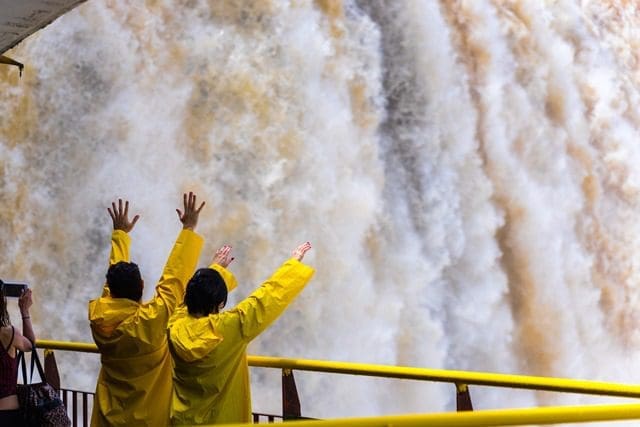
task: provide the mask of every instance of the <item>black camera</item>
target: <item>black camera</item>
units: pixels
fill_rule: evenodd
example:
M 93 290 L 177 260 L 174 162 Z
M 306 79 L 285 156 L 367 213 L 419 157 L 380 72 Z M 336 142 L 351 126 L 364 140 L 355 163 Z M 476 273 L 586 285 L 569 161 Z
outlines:
M 24 283 L 8 282 L 4 282 L 0 280 L 0 287 L 2 287 L 5 297 L 20 297 L 24 291 L 28 288 L 28 284 Z

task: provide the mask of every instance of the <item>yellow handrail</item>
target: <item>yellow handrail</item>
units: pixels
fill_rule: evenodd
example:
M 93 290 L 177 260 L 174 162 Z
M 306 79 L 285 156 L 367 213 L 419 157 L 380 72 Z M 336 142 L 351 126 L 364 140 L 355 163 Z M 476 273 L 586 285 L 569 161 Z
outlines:
M 334 427 L 339 426 L 362 427 L 414 427 L 418 426 L 441 427 L 463 427 L 533 425 L 584 422 L 629 420 L 634 419 L 640 419 L 640 404 L 622 404 L 618 405 L 598 405 L 576 406 L 487 410 L 468 412 L 395 415 L 389 416 L 352 418 L 304 421 L 292 421 L 286 425 L 297 427 Z M 225 427 L 248 427 L 255 424 L 229 424 Z
M 640 386 L 626 384 L 559 378 L 463 371 L 433 369 L 409 367 L 342 362 L 278 358 L 259 356 L 248 356 L 249 365 L 257 367 L 284 368 L 288 369 L 345 374 L 417 380 L 468 384 L 525 389 L 615 396 L 626 397 L 640 397 Z
M 45 349 L 70 351 L 92 353 L 99 353 L 98 349 L 96 345 L 91 343 L 70 342 L 62 341 L 46 340 L 42 340 L 38 339 L 36 342 L 36 347 Z
M 289 369 L 344 374 L 453 383 L 458 384 L 467 384 L 535 390 L 639 398 L 640 394 L 640 386 L 635 385 L 584 380 L 489 373 L 468 371 L 459 371 L 358 363 L 296 359 L 258 356 L 248 356 L 249 366 L 258 367 Z M 96 353 L 99 352 L 95 344 L 46 340 L 37 340 L 36 345 L 41 348 Z

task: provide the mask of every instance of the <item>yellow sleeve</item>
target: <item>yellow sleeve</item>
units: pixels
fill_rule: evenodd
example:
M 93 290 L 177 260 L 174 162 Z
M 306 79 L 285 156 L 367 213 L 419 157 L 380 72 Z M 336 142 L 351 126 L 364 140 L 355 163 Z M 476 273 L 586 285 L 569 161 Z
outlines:
M 240 321 L 242 338 L 248 342 L 255 338 L 280 316 L 310 280 L 314 273 L 314 269 L 292 258 L 279 267 L 274 274 L 248 297 L 229 312 L 238 316 Z
M 143 308 L 141 314 L 149 320 L 156 319 L 158 323 L 156 326 L 164 331 L 167 325 L 168 319 L 179 304 L 183 302 L 186 285 L 194 273 L 204 242 L 203 238 L 191 230 L 183 229 L 179 235 L 170 254 L 160 279 L 156 287 L 156 293 L 153 300 Z
M 125 232 L 121 230 L 113 230 L 111 238 L 111 248 L 109 260 L 109 267 L 121 261 L 129 262 L 130 256 L 130 251 L 129 251 L 131 240 L 130 236 Z M 106 282 L 103 287 L 102 297 L 109 296 L 110 292 Z
M 111 249 L 109 263 L 110 266 L 115 264 L 121 261 L 129 262 L 130 256 L 130 251 L 129 251 L 131 240 L 130 236 L 125 232 L 121 230 L 114 230 L 112 234 L 111 241 Z
M 224 267 L 218 264 L 210 264 L 209 268 L 216 270 L 222 277 L 229 293 L 237 287 L 237 281 L 233 273 L 228 270 Z

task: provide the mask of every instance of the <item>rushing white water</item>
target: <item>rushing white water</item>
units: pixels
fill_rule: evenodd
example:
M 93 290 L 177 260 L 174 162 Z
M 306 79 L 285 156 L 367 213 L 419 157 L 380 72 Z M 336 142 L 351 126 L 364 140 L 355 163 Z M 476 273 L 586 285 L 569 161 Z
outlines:
M 37 298 L 34 316 L 40 338 L 90 341 L 85 302 L 98 295 L 106 268 L 110 228 L 106 207 L 116 196 L 128 198 L 141 219 L 133 234 L 132 258 L 141 265 L 148 297 L 179 228 L 174 212 L 184 191 L 193 190 L 208 202 L 198 229 L 208 239 L 201 265 L 221 243 L 233 244 L 237 261 L 232 265 L 241 283 L 235 302 L 271 273 L 296 244 L 309 239 L 315 247 L 308 258 L 318 274 L 293 307 L 250 348 L 256 354 L 637 382 L 640 378 L 639 326 L 640 238 L 640 90 L 640 14 L 633 2 L 452 0 L 254 1 L 215 0 L 126 2 L 90 0 L 15 48 L 10 55 L 27 64 L 23 79 L 9 67 L 0 68 L 0 175 L 2 276 L 29 280 Z M 297 378 L 305 415 L 320 417 L 452 409 L 454 387 L 301 373 Z M 471 388 L 477 409 L 595 401 L 577 396 Z M 65 383 L 80 389 L 94 388 L 98 357 L 57 354 Z M 278 412 L 279 373 L 253 369 L 254 410 Z

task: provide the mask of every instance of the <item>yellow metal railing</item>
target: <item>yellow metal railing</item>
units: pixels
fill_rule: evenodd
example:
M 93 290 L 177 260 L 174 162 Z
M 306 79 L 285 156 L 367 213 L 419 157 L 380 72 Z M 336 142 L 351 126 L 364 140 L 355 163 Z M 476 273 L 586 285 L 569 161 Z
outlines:
M 476 385 L 597 395 L 636 398 L 640 397 L 640 386 L 626 384 L 570 379 L 489 373 L 466 371 L 457 371 L 356 363 L 282 358 L 259 356 L 248 356 L 248 364 L 253 367 L 276 368 L 286 370 L 296 370 L 355 375 L 452 383 L 458 385 Z M 329 427 L 338 426 L 371 427 L 408 427 L 428 425 L 434 427 L 455 427 L 539 425 L 609 421 L 640 420 L 640 404 L 617 404 L 615 405 L 597 405 L 485 410 L 469 412 L 457 412 L 422 414 L 414 414 L 305 421 L 292 421 L 296 427 Z M 46 340 L 38 340 L 36 344 L 38 348 L 93 353 L 98 353 L 97 347 L 90 343 L 65 342 Z
M 488 373 L 469 371 L 460 371 L 381 365 L 341 362 L 280 358 L 257 356 L 248 356 L 249 366 L 276 368 L 284 368 L 296 370 L 370 376 L 403 379 L 408 379 L 459 384 L 477 385 L 560 392 L 565 392 L 625 397 L 640 397 L 640 386 L 616 383 L 545 377 Z
M 305 421 L 290 421 L 287 425 L 298 427 L 335 427 L 339 426 L 360 427 L 415 427 L 419 426 L 440 427 L 520 426 L 536 424 L 540 425 L 605 421 L 620 421 L 636 419 L 640 419 L 640 404 L 622 404 L 620 405 L 598 405 L 555 407 L 493 410 L 485 410 L 470 412 L 395 415 L 389 416 L 351 418 Z M 230 424 L 226 427 L 247 427 L 254 424 Z
M 36 347 L 45 349 L 54 350 L 60 350 L 80 352 L 91 353 L 99 353 L 96 345 L 91 343 L 70 342 L 49 340 L 42 340 L 38 339 L 36 342 Z
M 460 371 L 381 365 L 356 363 L 283 358 L 259 356 L 248 356 L 249 366 L 355 375 L 417 380 L 458 384 L 477 385 L 523 389 L 623 397 L 640 398 L 640 386 L 634 385 L 585 380 L 488 373 L 469 371 Z M 65 342 L 46 340 L 38 340 L 36 346 L 41 348 L 95 353 L 99 352 L 95 344 L 85 343 Z

